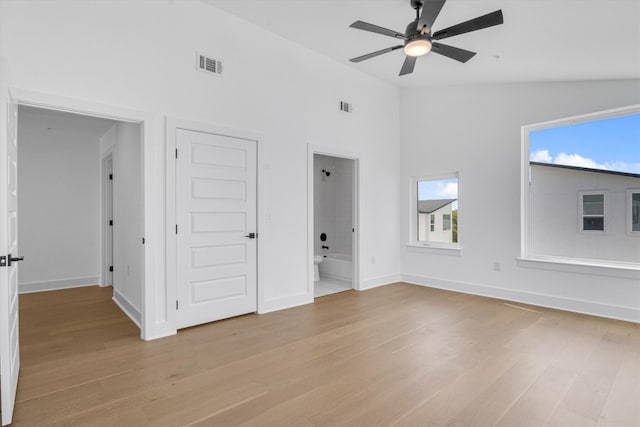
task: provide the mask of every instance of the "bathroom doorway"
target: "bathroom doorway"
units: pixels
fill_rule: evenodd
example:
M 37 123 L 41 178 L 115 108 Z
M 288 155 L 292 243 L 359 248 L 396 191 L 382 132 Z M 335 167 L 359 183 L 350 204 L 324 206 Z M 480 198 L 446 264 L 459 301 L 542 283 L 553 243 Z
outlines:
M 316 298 L 357 288 L 357 250 L 357 202 L 357 159 L 316 152 L 313 156 L 313 274 L 313 294 Z

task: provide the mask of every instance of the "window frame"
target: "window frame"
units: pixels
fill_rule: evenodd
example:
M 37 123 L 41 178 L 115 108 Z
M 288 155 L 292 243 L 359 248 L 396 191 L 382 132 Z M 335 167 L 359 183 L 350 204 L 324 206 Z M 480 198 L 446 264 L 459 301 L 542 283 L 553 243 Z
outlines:
M 578 222 L 577 226 L 580 233 L 606 233 L 608 228 L 608 205 L 609 199 L 607 190 L 584 190 L 578 192 Z M 584 209 L 584 195 L 603 195 L 603 215 L 585 214 Z M 594 230 L 584 229 L 584 217 L 603 217 L 603 230 Z
M 627 189 L 626 194 L 626 201 L 625 206 L 626 214 L 627 234 L 634 236 L 640 236 L 640 230 L 636 231 L 633 230 L 633 194 L 640 194 L 640 188 L 634 188 L 632 189 Z M 639 217 L 640 216 L 640 212 L 638 212 Z
M 531 195 L 529 189 L 531 178 L 529 134 L 534 131 L 555 127 L 633 114 L 640 114 L 640 103 L 628 106 L 534 124 L 521 126 L 521 192 L 520 227 L 521 231 L 520 246 L 520 255 L 517 260 L 519 266 L 532 268 L 553 269 L 558 269 L 562 271 L 574 271 L 575 267 L 588 272 L 594 268 L 601 269 L 600 274 L 611 275 L 615 277 L 624 276 L 630 272 L 635 275 L 640 269 L 640 264 L 633 263 L 577 258 L 532 253 L 531 244 L 532 240 L 531 221 Z
M 451 251 L 460 251 L 462 248 L 460 236 L 460 225 L 461 217 L 460 212 L 461 208 L 460 199 L 461 190 L 460 183 L 460 173 L 457 171 L 428 175 L 413 176 L 410 180 L 409 203 L 409 239 L 408 246 L 438 250 Z M 418 225 L 419 220 L 418 205 L 418 182 L 427 181 L 448 180 L 446 179 L 456 179 L 458 186 L 458 195 L 457 199 L 458 205 L 458 240 L 456 243 L 438 242 L 418 241 L 418 235 L 419 228 Z M 451 220 L 453 222 L 453 214 Z M 453 224 L 450 225 L 453 229 Z
M 452 230 L 452 214 L 443 214 L 442 217 L 442 230 L 445 231 Z M 447 221 L 448 218 L 448 227 L 446 227 Z

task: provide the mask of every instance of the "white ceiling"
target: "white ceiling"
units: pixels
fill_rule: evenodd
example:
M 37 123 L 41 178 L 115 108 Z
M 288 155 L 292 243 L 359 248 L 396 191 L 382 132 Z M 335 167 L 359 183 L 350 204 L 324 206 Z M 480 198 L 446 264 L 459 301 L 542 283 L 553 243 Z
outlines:
M 350 28 L 352 21 L 361 20 L 402 32 L 416 14 L 406 0 L 202 0 L 209 4 L 361 71 L 401 87 L 413 86 L 512 82 L 640 78 L 640 0 L 448 0 L 434 25 L 436 31 L 499 9 L 503 10 L 505 24 L 445 39 L 443 43 L 477 52 L 476 56 L 464 64 L 433 53 L 418 59 L 414 74 L 401 77 L 397 76 L 405 56 L 401 49 L 357 64 L 351 63 L 347 59 L 399 44 L 397 39 Z
M 44 131 L 65 134 L 74 133 L 80 135 L 90 141 L 96 141 L 108 131 L 116 122 L 112 120 L 60 111 L 20 105 L 18 117 L 19 126 L 23 129 L 28 129 L 40 133 Z

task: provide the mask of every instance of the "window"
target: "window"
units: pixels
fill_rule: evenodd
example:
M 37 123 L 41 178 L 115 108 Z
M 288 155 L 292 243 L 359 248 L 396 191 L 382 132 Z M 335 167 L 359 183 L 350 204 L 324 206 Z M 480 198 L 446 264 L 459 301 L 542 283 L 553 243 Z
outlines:
M 449 247 L 447 246 L 457 247 L 459 242 L 458 231 L 458 177 L 456 173 L 427 178 L 416 178 L 412 180 L 413 209 L 415 221 L 411 228 L 411 243 L 419 245 Z
M 629 234 L 640 234 L 640 189 L 633 190 L 628 190 L 627 204 L 628 218 L 628 230 Z
M 640 151 L 637 144 L 640 139 L 640 105 L 627 107 L 557 120 L 523 127 L 521 181 L 521 257 L 525 260 L 616 268 L 640 268 L 638 256 L 640 252 Z
M 605 229 L 604 223 L 605 215 L 605 193 L 580 192 L 579 203 L 581 203 L 581 212 L 580 214 L 582 231 L 604 231 Z
M 451 214 L 443 214 L 443 231 L 446 231 L 451 229 Z

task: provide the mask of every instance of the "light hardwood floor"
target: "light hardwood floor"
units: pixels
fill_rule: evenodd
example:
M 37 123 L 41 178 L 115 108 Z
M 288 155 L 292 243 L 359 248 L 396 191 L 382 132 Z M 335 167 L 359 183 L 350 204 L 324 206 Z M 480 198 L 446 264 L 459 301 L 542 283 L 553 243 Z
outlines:
M 349 291 L 317 299 L 315 304 L 264 315 L 250 315 L 185 330 L 172 337 L 150 342 L 139 341 L 137 328 L 110 302 L 111 290 L 92 287 L 20 296 L 22 366 L 14 422 L 15 426 L 233 426 L 441 426 L 636 426 L 640 425 L 640 325 L 402 284 L 394 284 L 363 292 Z

